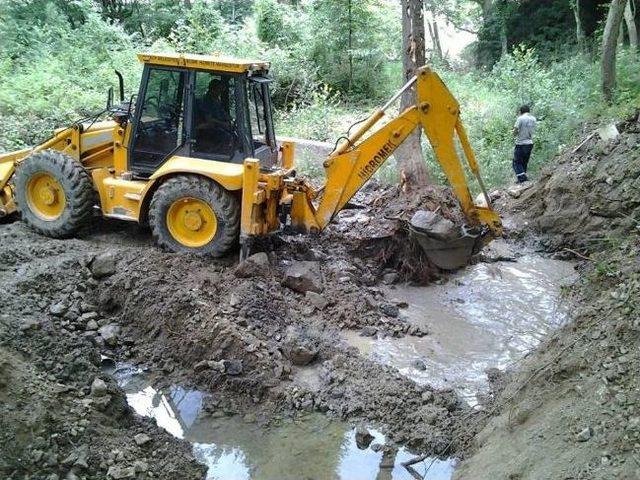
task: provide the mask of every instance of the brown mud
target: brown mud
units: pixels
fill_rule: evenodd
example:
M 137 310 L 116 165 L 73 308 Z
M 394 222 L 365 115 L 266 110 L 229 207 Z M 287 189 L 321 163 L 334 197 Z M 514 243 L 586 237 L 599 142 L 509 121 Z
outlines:
M 366 208 L 346 211 L 320 236 L 276 235 L 240 266 L 234 257 L 218 260 L 160 252 L 152 243 L 149 233 L 132 225 L 98 219 L 79 239 L 55 240 L 37 235 L 19 221 L 0 224 L 1 369 L 3 477 L 14 478 L 174 478 L 174 472 L 181 472 L 181 478 L 201 478 L 204 470 L 194 461 L 188 446 L 133 414 L 117 384 L 100 370 L 100 355 L 146 368 L 161 385 L 179 384 L 194 386 L 206 393 L 215 392 L 206 408 L 213 415 L 254 414 L 264 426 L 276 415 L 289 417 L 312 411 L 352 422 L 364 421 L 380 429 L 396 444 L 434 455 L 462 447 L 470 435 L 460 436 L 458 418 L 470 409 L 452 389 L 435 389 L 401 376 L 396 369 L 367 360 L 338 336 L 342 328 L 395 337 L 425 335 L 429 332 L 400 315 L 405 304 L 389 297 L 382 286 L 416 275 L 417 269 L 404 259 L 411 251 L 397 251 L 406 241 L 405 219 L 412 208 L 398 189 L 377 189 L 363 194 L 356 199 Z M 432 189 L 411 198 L 423 207 L 438 205 L 453 218 L 453 202 L 443 189 Z M 422 280 L 436 276 L 435 268 L 428 268 Z

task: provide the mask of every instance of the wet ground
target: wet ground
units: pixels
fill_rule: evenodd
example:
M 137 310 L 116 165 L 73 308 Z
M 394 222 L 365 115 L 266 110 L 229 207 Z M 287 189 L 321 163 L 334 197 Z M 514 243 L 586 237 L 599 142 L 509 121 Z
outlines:
M 460 271 L 441 284 L 428 287 L 394 286 L 387 294 L 409 305 L 402 311 L 410 322 L 426 329 L 431 334 L 421 338 L 408 336 L 401 338 L 386 336 L 378 338 L 363 337 L 356 331 L 344 331 L 345 339 L 364 355 L 380 363 L 393 366 L 418 383 L 431 385 L 440 388 L 453 387 L 472 405 L 476 403 L 475 394 L 486 387 L 486 369 L 495 367 L 503 369 L 530 351 L 550 332 L 562 325 L 569 317 L 568 307 L 561 296 L 562 287 L 570 284 L 577 278 L 572 263 L 544 258 L 534 254 L 526 254 L 514 262 L 478 263 Z
M 476 404 L 475 393 L 486 388 L 486 368 L 505 368 L 535 347 L 547 334 L 568 320 L 568 310 L 562 299 L 562 287 L 575 281 L 574 264 L 527 254 L 512 262 L 478 263 L 450 276 L 446 281 L 427 287 L 399 285 L 385 288 L 385 296 L 398 304 L 407 303 L 401 314 L 408 321 L 430 332 L 426 337 L 405 336 L 401 338 L 380 334 L 379 338 L 363 337 L 356 331 L 342 330 L 347 343 L 357 347 L 362 355 L 378 363 L 397 368 L 401 374 L 421 384 L 442 388 L 455 388 L 471 406 Z M 208 468 L 207 479 L 237 479 L 274 480 L 306 478 L 355 480 L 413 478 L 403 463 L 420 456 L 420 452 L 412 452 L 388 442 L 383 433 L 366 424 L 374 439 L 369 446 L 358 448 L 354 425 L 317 413 L 311 413 L 295 418 L 285 416 L 271 420 L 268 426 L 260 423 L 253 414 L 226 415 L 219 410 L 209 411 L 206 406 L 212 395 L 178 385 L 160 388 L 144 373 L 131 367 L 121 366 L 110 371 L 125 391 L 128 403 L 140 415 L 154 418 L 160 426 L 176 437 L 192 443 L 194 456 Z M 426 458 L 412 466 L 421 479 L 448 480 L 453 476 L 456 460 L 450 459 Z M 319 368 L 311 366 L 293 370 L 294 381 L 311 389 L 317 388 Z
M 154 418 L 159 426 L 178 438 L 185 439 L 192 443 L 195 458 L 208 467 L 206 480 L 279 480 L 307 478 L 317 480 L 363 480 L 378 479 L 399 480 L 412 478 L 404 463 L 415 459 L 416 455 L 403 448 L 387 445 L 384 434 L 372 428 L 367 429 L 374 438 L 366 445 L 357 445 L 356 429 L 344 422 L 329 419 L 322 414 L 312 413 L 296 419 L 282 418 L 267 428 L 257 423 L 252 415 L 212 416 L 205 408 L 207 393 L 174 385 L 164 389 L 154 387 L 143 372 L 131 367 L 121 365 L 118 369 L 110 370 L 126 393 L 127 402 L 141 416 Z M 452 476 L 456 461 L 425 458 L 411 466 L 421 478 L 432 480 L 448 480 Z

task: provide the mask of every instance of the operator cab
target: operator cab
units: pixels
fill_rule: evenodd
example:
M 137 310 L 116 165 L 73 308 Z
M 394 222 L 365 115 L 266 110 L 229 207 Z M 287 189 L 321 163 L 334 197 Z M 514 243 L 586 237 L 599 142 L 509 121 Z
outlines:
M 270 91 L 269 63 L 241 60 L 212 56 L 172 54 L 139 54 L 139 59 L 145 63 L 133 120 L 129 151 L 129 170 L 139 177 L 147 178 L 170 157 L 179 156 L 242 164 L 246 158 L 258 158 L 263 168 L 270 168 L 276 163 L 278 151 L 273 124 Z

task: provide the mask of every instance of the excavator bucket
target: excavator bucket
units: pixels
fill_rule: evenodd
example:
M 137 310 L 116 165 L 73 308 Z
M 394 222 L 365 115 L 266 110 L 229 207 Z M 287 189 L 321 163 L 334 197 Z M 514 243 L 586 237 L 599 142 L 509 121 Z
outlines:
M 482 227 L 470 228 L 466 226 L 460 227 L 434 212 L 420 210 L 415 213 L 410 222 L 409 227 L 411 238 L 418 243 L 430 261 L 436 266 L 444 270 L 456 270 L 467 265 L 472 255 L 478 252 L 484 243 Z

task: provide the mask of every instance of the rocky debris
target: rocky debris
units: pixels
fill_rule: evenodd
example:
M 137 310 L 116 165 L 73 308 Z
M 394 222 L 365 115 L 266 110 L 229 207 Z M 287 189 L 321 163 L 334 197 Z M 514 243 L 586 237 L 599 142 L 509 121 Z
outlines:
M 371 443 L 374 439 L 374 437 L 365 426 L 359 425 L 355 431 L 355 438 L 358 449 L 364 450 L 368 448 Z
M 226 374 L 234 376 L 239 375 L 243 372 L 243 365 L 242 360 L 232 359 L 230 360 L 223 360 L 222 363 L 224 367 L 224 371 Z
M 263 252 L 259 252 L 250 256 L 240 263 L 237 266 L 234 271 L 235 275 L 240 278 L 249 278 L 269 275 L 270 269 L 270 264 L 268 255 Z
M 321 294 L 324 288 L 322 275 L 318 262 L 308 261 L 294 261 L 290 266 L 286 268 L 284 275 L 283 284 L 289 288 L 298 292 L 303 293 L 310 291 Z
M 118 337 L 120 333 L 120 327 L 115 324 L 109 324 L 99 328 L 98 331 L 101 337 L 104 341 L 106 345 L 112 346 L 112 347 L 116 345 L 118 341 Z
M 150 436 L 144 433 L 140 433 L 136 435 L 135 434 L 134 439 L 135 443 L 140 446 L 144 445 L 148 443 L 152 440 Z
M 324 310 L 328 306 L 330 302 L 324 296 L 319 294 L 314 291 L 309 290 L 305 292 L 305 296 L 310 303 L 316 308 L 320 310 Z
M 116 265 L 117 261 L 115 253 L 111 251 L 107 251 L 94 257 L 89 266 L 93 278 L 98 279 L 102 279 L 113 275 L 116 271 Z
M 106 383 L 100 378 L 96 377 L 93 381 L 91 385 L 91 389 L 90 389 L 92 397 L 102 397 L 107 395 L 108 388 Z

